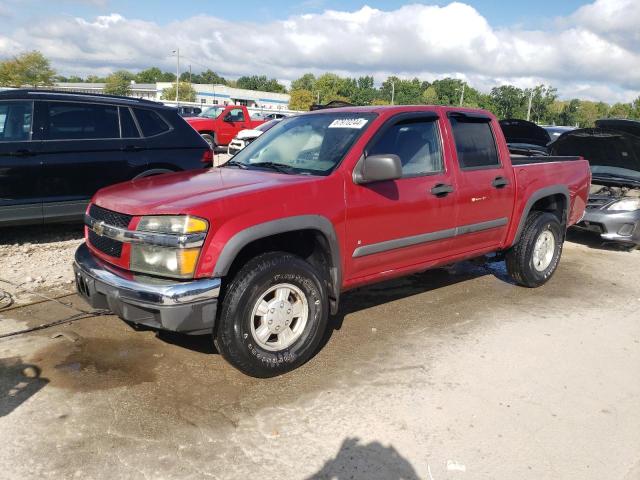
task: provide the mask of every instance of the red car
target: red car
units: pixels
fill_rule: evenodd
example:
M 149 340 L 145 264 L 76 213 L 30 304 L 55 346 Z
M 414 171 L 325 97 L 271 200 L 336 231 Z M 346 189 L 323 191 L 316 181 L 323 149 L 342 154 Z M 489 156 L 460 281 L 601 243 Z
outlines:
M 493 252 L 503 256 L 514 283 L 533 288 L 548 282 L 559 264 L 566 229 L 583 218 L 590 182 L 589 164 L 578 157 L 511 157 L 498 122 L 490 113 L 479 110 L 423 106 L 324 109 L 287 119 L 259 137 L 221 168 L 151 177 L 103 189 L 96 194 L 86 214 L 87 242 L 76 252 L 75 267 L 78 289 L 92 306 L 109 309 L 129 322 L 187 333 L 212 335 L 219 352 L 234 366 L 253 377 L 269 377 L 295 369 L 314 355 L 328 326 L 328 314 L 337 312 L 342 291 Z
M 246 107 L 235 105 L 230 105 L 226 106 L 214 106 L 206 109 L 196 116 L 184 118 L 207 142 L 214 149 L 218 146 L 227 146 L 240 130 L 252 129 L 265 122 L 265 120 L 252 120 Z

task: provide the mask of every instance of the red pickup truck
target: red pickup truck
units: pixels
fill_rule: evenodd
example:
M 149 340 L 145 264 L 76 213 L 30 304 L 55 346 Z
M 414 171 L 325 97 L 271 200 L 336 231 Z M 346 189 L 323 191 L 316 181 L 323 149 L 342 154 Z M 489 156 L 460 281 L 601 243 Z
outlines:
M 566 229 L 583 218 L 590 182 L 589 164 L 579 157 L 511 157 L 497 120 L 489 113 L 479 110 L 422 106 L 346 108 L 314 112 L 286 119 L 250 144 L 223 167 L 146 178 L 105 188 L 95 195 L 85 217 L 87 241 L 76 251 L 75 267 L 78 290 L 93 307 L 109 309 L 131 323 L 194 334 L 211 334 L 219 351 L 230 363 L 251 376 L 268 377 L 287 372 L 312 358 L 327 328 L 329 313 L 337 313 L 342 291 L 493 252 L 504 255 L 509 274 L 518 285 L 535 288 L 547 282 L 558 266 Z
M 265 122 L 265 120 L 252 120 L 246 107 L 235 105 L 230 105 L 226 106 L 214 106 L 206 109 L 195 117 L 184 118 L 209 144 L 214 149 L 218 146 L 227 146 L 240 130 L 252 129 Z

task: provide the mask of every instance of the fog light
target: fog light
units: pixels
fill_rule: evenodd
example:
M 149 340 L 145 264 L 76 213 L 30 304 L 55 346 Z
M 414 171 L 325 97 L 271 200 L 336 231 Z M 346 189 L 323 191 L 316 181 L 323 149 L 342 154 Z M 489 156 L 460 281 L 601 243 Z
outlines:
M 618 230 L 618 234 L 621 236 L 631 236 L 633 233 L 635 228 L 634 224 L 627 223 L 629 224 L 625 224 Z

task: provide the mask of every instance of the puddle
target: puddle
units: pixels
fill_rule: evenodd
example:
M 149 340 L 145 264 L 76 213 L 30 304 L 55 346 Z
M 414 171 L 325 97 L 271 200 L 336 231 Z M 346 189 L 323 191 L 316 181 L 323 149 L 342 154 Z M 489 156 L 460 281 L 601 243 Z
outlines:
M 154 369 L 159 359 L 153 355 L 156 350 L 153 344 L 136 340 L 120 340 L 105 338 L 94 338 L 88 337 L 72 343 L 62 338 L 52 340 L 50 344 L 38 351 L 29 358 L 30 362 L 39 366 L 50 381 L 52 386 L 79 391 L 103 390 L 155 381 Z

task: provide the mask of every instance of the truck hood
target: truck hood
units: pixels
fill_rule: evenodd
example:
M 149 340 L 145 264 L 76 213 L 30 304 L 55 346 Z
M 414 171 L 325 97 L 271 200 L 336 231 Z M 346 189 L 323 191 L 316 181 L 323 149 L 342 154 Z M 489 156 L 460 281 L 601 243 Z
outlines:
M 209 123 L 214 121 L 215 120 L 210 118 L 204 117 L 188 117 L 184 118 L 186 122 L 192 126 L 193 128 L 197 129 L 197 126 L 201 125 L 205 125 Z
M 93 201 L 96 205 L 114 211 L 131 215 L 176 214 L 190 213 L 203 205 L 223 199 L 260 190 L 269 190 L 306 182 L 313 182 L 316 177 L 297 175 L 287 175 L 259 170 L 244 170 L 223 167 L 206 170 L 193 170 L 138 179 L 105 188 L 95 194 Z
M 590 128 L 570 131 L 563 134 L 551 145 L 552 155 L 558 155 L 581 156 L 588 160 L 594 172 L 604 167 L 611 169 L 623 169 L 640 174 L 640 138 L 626 132 L 601 128 Z

